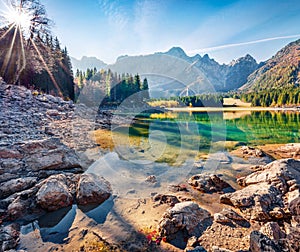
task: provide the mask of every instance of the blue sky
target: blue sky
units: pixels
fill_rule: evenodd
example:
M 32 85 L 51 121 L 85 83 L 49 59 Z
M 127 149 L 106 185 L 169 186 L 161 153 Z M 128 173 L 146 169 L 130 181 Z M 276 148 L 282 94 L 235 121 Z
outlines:
M 40 0 L 45 5 L 49 16 L 54 22 L 53 32 L 68 49 L 71 55 L 77 58 L 84 56 L 95 56 L 108 63 L 113 63 L 119 55 L 134 55 L 147 54 L 160 51 L 165 51 L 174 46 L 180 46 L 190 55 L 207 53 L 213 58 L 221 63 L 225 63 L 249 53 L 259 61 L 268 59 L 282 47 L 288 43 L 300 37 L 300 2 L 296 0 L 279 1 L 275 0 L 158 0 L 75 0 Z

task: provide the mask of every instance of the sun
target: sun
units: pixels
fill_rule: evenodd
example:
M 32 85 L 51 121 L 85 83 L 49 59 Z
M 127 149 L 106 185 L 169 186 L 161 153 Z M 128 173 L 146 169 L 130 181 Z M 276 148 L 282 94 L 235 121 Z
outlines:
M 9 3 L 11 4 L 5 4 L 5 10 L 1 10 L 0 15 L 5 24 L 9 26 L 15 26 L 21 29 L 25 35 L 30 33 L 30 30 L 34 16 L 31 9 L 24 6 L 23 7 L 22 1 L 18 2 L 19 1 L 13 1 Z

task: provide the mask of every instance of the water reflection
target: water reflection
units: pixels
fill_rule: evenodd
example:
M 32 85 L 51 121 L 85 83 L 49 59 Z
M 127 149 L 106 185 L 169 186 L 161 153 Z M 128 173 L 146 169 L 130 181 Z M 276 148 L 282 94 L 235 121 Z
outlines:
M 60 244 L 64 243 L 66 238 L 69 236 L 69 232 L 73 224 L 76 217 L 77 211 L 81 211 L 85 213 L 85 215 L 97 222 L 99 224 L 103 224 L 106 220 L 107 216 L 113 207 L 114 204 L 112 196 L 110 198 L 100 205 L 86 206 L 80 206 L 74 205 L 71 207 L 60 209 L 56 211 L 48 213 L 41 217 L 37 220 L 33 222 L 26 225 L 22 226 L 21 231 L 22 235 L 27 235 L 31 233 L 39 233 L 40 238 L 44 242 L 51 242 L 56 244 Z

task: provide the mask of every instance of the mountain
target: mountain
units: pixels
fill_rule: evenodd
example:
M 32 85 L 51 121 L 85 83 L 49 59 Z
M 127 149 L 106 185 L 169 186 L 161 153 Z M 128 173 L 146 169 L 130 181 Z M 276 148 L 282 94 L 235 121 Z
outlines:
M 198 54 L 191 57 L 186 54 L 182 48 L 178 47 L 174 47 L 166 52 L 160 52 L 148 55 L 136 56 L 120 56 L 117 60 L 115 64 L 107 66 L 113 71 L 129 73 L 133 74 L 138 73 L 148 78 L 151 97 L 163 96 L 182 95 L 191 95 L 206 92 L 227 91 L 239 88 L 246 83 L 249 75 L 258 68 L 258 64 L 254 58 L 248 55 L 233 61 L 229 65 L 220 64 L 206 54 L 203 57 Z
M 294 87 L 300 85 L 300 38 L 299 40 L 292 42 L 276 53 L 277 54 L 267 61 L 249 76 L 246 84 L 239 89 L 245 91 L 260 91 L 268 89 L 275 89 L 285 87 Z
M 86 71 L 87 68 L 93 69 L 95 67 L 98 69 L 102 69 L 106 67 L 107 65 L 107 64 L 100 60 L 95 57 L 90 57 L 84 56 L 79 60 L 73 57 L 69 57 L 71 58 L 71 62 L 73 67 L 73 71 L 76 72 L 77 69 L 84 71 Z

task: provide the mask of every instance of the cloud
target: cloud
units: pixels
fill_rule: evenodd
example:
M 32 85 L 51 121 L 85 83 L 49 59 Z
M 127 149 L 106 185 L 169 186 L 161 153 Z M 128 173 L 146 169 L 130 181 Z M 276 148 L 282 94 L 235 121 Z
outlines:
M 294 34 L 296 35 L 280 36 L 274 37 L 257 40 L 250 41 L 238 43 L 226 44 L 218 46 L 192 50 L 188 51 L 189 54 L 194 54 L 199 53 L 208 52 L 226 49 L 229 48 L 243 46 L 261 43 L 277 40 L 289 39 L 294 38 L 299 38 L 300 36 L 300 34 Z
M 120 1 L 116 0 L 99 0 L 100 7 L 104 14 L 108 19 L 110 25 L 114 27 L 114 29 L 121 31 L 122 30 L 126 27 L 129 21 L 128 17 L 128 13 L 127 13 L 125 8 L 120 4 Z

